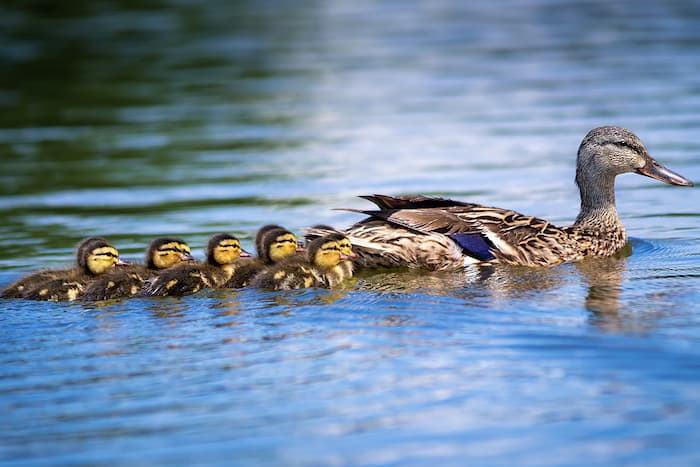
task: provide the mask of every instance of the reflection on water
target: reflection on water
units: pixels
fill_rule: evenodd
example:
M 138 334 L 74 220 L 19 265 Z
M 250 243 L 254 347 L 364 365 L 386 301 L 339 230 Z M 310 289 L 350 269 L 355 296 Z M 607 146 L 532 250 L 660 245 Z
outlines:
M 71 263 L 75 244 L 87 235 L 106 235 L 127 259 L 141 261 L 146 244 L 163 234 L 183 236 L 199 258 L 210 234 L 230 230 L 250 249 L 258 226 L 277 222 L 297 232 L 312 224 L 350 225 L 359 216 L 332 207 L 367 208 L 357 194 L 434 194 L 510 208 L 566 225 L 574 220 L 579 201 L 573 181 L 576 147 L 589 128 L 607 123 L 627 126 L 641 136 L 654 156 L 694 181 L 700 179 L 698 93 L 700 11 L 696 1 L 557 1 L 553 0 L 348 2 L 114 0 L 109 2 L 1 2 L 0 20 L 0 287 L 32 269 Z M 630 175 L 618 178 L 618 208 L 634 245 L 634 255 L 541 269 L 498 267 L 432 274 L 403 271 L 364 272 L 342 289 L 274 293 L 254 290 L 208 291 L 180 299 L 137 299 L 99 304 L 0 302 L 0 463 L 41 465 L 162 464 L 329 464 L 463 464 L 678 465 L 698 465 L 700 282 L 696 189 L 682 190 Z
M 631 245 L 627 244 L 627 252 L 612 258 L 596 258 L 581 262 L 576 264 L 577 269 L 582 273 L 582 277 L 588 288 L 585 300 L 585 306 L 594 316 L 593 322 L 608 332 L 617 332 L 625 330 L 624 320 L 619 313 L 622 285 L 627 268 L 627 257 L 632 252 Z M 630 332 L 635 329 L 625 329 Z

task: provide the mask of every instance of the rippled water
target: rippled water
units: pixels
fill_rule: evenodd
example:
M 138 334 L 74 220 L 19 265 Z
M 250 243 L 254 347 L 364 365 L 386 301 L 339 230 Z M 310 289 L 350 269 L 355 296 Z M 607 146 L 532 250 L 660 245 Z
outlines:
M 541 0 L 494 2 L 200 2 L 143 1 L 2 4 L 0 19 L 0 287 L 33 269 L 70 263 L 77 240 L 89 235 L 107 235 L 127 258 L 141 259 L 146 243 L 159 234 L 180 234 L 200 253 L 211 233 L 230 230 L 250 249 L 257 227 L 273 221 L 297 230 L 321 222 L 345 227 L 360 217 L 334 207 L 368 207 L 359 194 L 434 194 L 511 208 L 567 225 L 577 214 L 578 194 L 573 183 L 575 150 L 589 128 L 614 123 L 636 131 L 656 158 L 696 182 L 700 179 L 700 9 L 695 2 L 567 2 Z M 700 280 L 700 232 L 697 190 L 672 187 L 628 174 L 618 179 L 618 208 L 632 239 L 631 248 L 618 257 L 542 269 L 493 267 L 438 274 L 392 271 L 365 273 L 348 289 L 286 292 L 210 291 L 182 299 L 132 300 L 111 304 L 0 302 L 0 462 L 10 465 L 220 464 L 683 465 L 700 464 Z

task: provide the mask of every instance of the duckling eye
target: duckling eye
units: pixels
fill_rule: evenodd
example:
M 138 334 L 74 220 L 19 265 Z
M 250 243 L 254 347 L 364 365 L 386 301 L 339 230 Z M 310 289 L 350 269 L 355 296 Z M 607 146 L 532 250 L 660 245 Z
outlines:
M 94 256 L 103 256 L 113 258 L 118 258 L 118 255 L 111 252 L 101 252 L 103 253 L 98 253 Z

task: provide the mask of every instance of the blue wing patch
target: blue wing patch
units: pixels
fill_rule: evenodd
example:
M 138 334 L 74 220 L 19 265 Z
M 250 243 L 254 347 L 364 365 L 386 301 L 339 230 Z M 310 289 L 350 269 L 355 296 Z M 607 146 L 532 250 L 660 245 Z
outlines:
M 477 233 L 457 233 L 455 234 L 449 234 L 448 237 L 460 246 L 468 255 L 481 261 L 489 261 L 495 259 L 495 257 L 491 251 L 492 245 L 481 235 Z

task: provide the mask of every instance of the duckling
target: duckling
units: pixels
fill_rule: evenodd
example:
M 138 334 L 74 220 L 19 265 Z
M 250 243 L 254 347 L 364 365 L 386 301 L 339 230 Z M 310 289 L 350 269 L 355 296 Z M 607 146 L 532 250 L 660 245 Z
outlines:
M 108 242 L 102 238 L 91 238 L 82 242 L 77 249 L 77 267 L 70 270 L 56 271 L 42 283 L 36 284 L 24 294 L 24 298 L 32 300 L 57 301 L 73 301 L 80 297 L 87 286 L 99 276 L 105 274 L 115 266 L 127 264 L 120 260 L 118 251 Z
M 223 286 L 234 274 L 235 269 L 233 263 L 240 257 L 247 257 L 251 255 L 242 249 L 239 241 L 235 236 L 225 233 L 220 233 L 211 237 L 205 250 L 206 262 L 180 264 L 163 271 L 155 278 L 144 286 L 138 295 L 143 296 L 181 296 L 193 294 L 204 288 L 217 288 Z
M 340 262 L 340 265 L 343 272 L 344 278 L 350 278 L 353 276 L 355 268 L 353 261 L 359 256 L 353 252 L 350 240 L 343 234 L 331 226 L 322 224 L 318 224 L 308 228 L 304 237 L 307 243 L 326 235 L 335 234 L 340 236 L 339 242 L 341 246 L 341 250 L 348 258 Z
M 182 239 L 175 237 L 161 237 L 153 241 L 149 246 L 146 253 L 146 264 L 135 264 L 116 270 L 104 275 L 89 285 L 82 296 L 82 300 L 107 300 L 135 296 L 148 280 L 155 278 L 159 272 L 185 261 L 190 261 L 194 260 L 190 253 L 190 247 Z
M 258 257 L 254 259 L 250 259 L 237 265 L 235 275 L 223 286 L 230 288 L 240 288 L 249 285 L 250 280 L 265 267 L 293 256 L 297 251 L 297 239 L 295 235 L 289 231 L 281 227 L 274 225 L 268 225 L 261 228 L 256 235 L 255 244 Z
M 275 290 L 288 290 L 313 287 L 331 288 L 341 283 L 346 277 L 346 273 L 340 263 L 350 258 L 342 252 L 341 240 L 345 237 L 341 234 L 331 234 L 311 241 L 306 251 L 306 258 L 294 257 L 266 268 L 257 275 L 251 282 L 251 286 Z
M 91 237 L 83 240 L 76 246 L 76 266 L 71 268 L 53 269 L 44 269 L 30 274 L 16 281 L 8 286 L 0 292 L 0 298 L 22 298 L 31 290 L 41 284 L 53 279 L 61 277 L 67 277 L 66 275 L 73 273 L 79 273 L 81 269 L 78 264 L 83 256 L 83 251 L 87 245 L 94 241 L 101 240 L 105 240 L 99 237 Z

